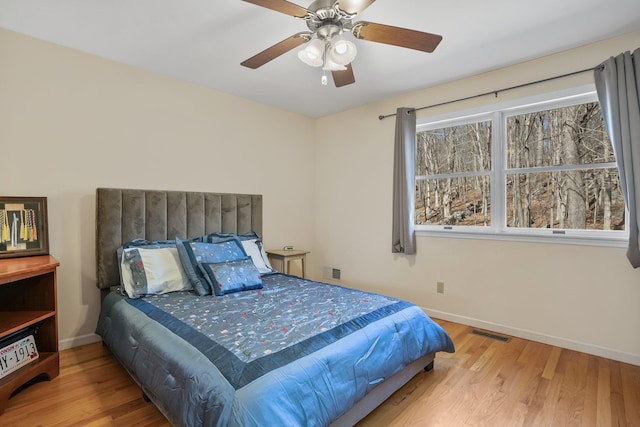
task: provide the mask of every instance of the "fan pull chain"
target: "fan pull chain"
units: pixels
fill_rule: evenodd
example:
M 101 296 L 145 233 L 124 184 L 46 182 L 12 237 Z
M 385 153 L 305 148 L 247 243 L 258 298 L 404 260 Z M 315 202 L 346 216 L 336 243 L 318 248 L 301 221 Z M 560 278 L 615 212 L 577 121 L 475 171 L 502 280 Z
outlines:
M 327 57 L 327 50 L 329 47 L 329 43 L 327 40 L 325 43 L 325 48 L 323 52 L 323 70 L 323 74 L 321 78 L 321 82 L 323 86 L 327 86 L 328 82 L 327 73 L 326 67 L 324 65 L 326 65 Z

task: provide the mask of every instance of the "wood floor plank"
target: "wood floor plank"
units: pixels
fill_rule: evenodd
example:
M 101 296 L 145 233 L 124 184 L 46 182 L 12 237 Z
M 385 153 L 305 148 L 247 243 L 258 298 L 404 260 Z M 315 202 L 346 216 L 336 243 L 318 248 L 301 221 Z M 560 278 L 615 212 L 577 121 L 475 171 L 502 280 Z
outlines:
M 611 412 L 610 408 L 611 402 L 611 379 L 609 362 L 606 360 L 601 360 L 597 362 L 596 393 L 596 401 L 595 407 L 596 413 L 595 417 L 597 425 L 602 426 L 606 426 L 611 425 Z
M 581 426 L 590 427 L 627 426 L 640 427 L 640 367 L 513 337 L 508 343 L 473 334 L 471 327 L 441 320 L 437 320 L 450 334 L 456 346 L 456 354 L 438 353 L 433 371 L 420 373 L 373 412 L 359 423 L 357 427 L 492 427 L 496 426 L 515 427 Z M 169 427 L 169 423 L 154 405 L 143 401 L 140 389 L 100 342 L 60 352 L 60 375 L 52 381 L 44 381 L 31 385 L 10 399 L 4 414 L 0 416 L 0 425 L 4 427 L 136 426 Z
M 626 417 L 630 426 L 640 426 L 640 369 L 636 369 L 637 367 L 627 364 L 620 364 L 621 377 L 622 383 L 622 392 Z
M 624 392 L 622 382 L 621 364 L 610 364 L 610 371 L 611 378 L 610 383 L 610 408 L 612 425 L 623 427 L 628 426 L 626 414 L 626 407 L 623 395 Z
M 552 347 L 551 353 L 548 359 L 543 372 L 542 377 L 549 380 L 553 379 L 553 376 L 555 373 L 560 355 L 562 350 L 558 347 Z
M 582 419 L 584 400 L 585 380 L 587 373 L 588 355 L 576 352 L 563 352 L 560 359 L 561 368 L 564 372 L 564 376 L 560 392 L 558 404 L 552 425 L 573 426 L 580 426 L 582 423 Z

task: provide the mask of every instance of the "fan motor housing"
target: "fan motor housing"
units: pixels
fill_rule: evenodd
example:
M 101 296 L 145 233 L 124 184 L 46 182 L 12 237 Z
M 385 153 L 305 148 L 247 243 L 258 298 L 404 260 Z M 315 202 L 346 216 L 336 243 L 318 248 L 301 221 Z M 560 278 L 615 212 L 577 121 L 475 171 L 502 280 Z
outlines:
M 342 26 L 338 25 L 334 25 L 333 23 L 327 23 L 318 28 L 317 31 L 318 37 L 324 40 L 330 40 L 335 34 L 340 34 L 342 30 Z
M 335 0 L 316 0 L 306 9 L 312 12 L 317 15 L 321 19 L 333 19 L 335 16 L 335 7 L 334 9 Z
M 325 38 L 329 38 L 345 29 L 350 29 L 352 25 L 352 20 L 353 16 L 346 13 L 339 9 L 339 3 L 334 0 L 317 0 L 311 4 L 307 10 L 308 14 L 305 18 L 309 30 L 313 32 L 317 31 L 319 36 Z M 334 30 L 338 27 L 338 31 Z

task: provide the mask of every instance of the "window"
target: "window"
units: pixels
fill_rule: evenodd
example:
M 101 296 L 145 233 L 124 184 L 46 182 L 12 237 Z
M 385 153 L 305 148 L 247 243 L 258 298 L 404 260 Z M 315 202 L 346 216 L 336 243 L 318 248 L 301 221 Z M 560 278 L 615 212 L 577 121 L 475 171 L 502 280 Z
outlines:
M 513 238 L 554 238 L 564 240 L 624 241 L 627 235 L 625 229 L 625 209 L 612 147 L 607 134 L 596 95 L 593 91 L 588 93 L 526 102 L 499 105 L 490 111 L 477 111 L 455 117 L 438 118 L 418 125 L 416 136 L 416 230 L 467 236 L 480 234 Z

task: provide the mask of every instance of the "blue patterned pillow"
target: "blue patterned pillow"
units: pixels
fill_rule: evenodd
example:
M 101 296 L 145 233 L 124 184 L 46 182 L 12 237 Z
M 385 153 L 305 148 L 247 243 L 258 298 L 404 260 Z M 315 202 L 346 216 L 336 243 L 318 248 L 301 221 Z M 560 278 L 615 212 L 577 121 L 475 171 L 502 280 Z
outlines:
M 202 263 L 198 265 L 214 291 L 215 295 L 220 296 L 227 294 L 246 290 L 261 289 L 263 284 L 260 274 L 250 258 L 243 259 L 218 263 Z
M 247 255 L 240 242 L 234 238 L 229 238 L 215 243 L 195 242 L 186 242 L 176 239 L 178 252 L 182 265 L 197 294 L 201 296 L 212 294 L 211 286 L 198 266 L 201 263 L 217 263 L 227 261 L 233 261 L 246 258 Z

